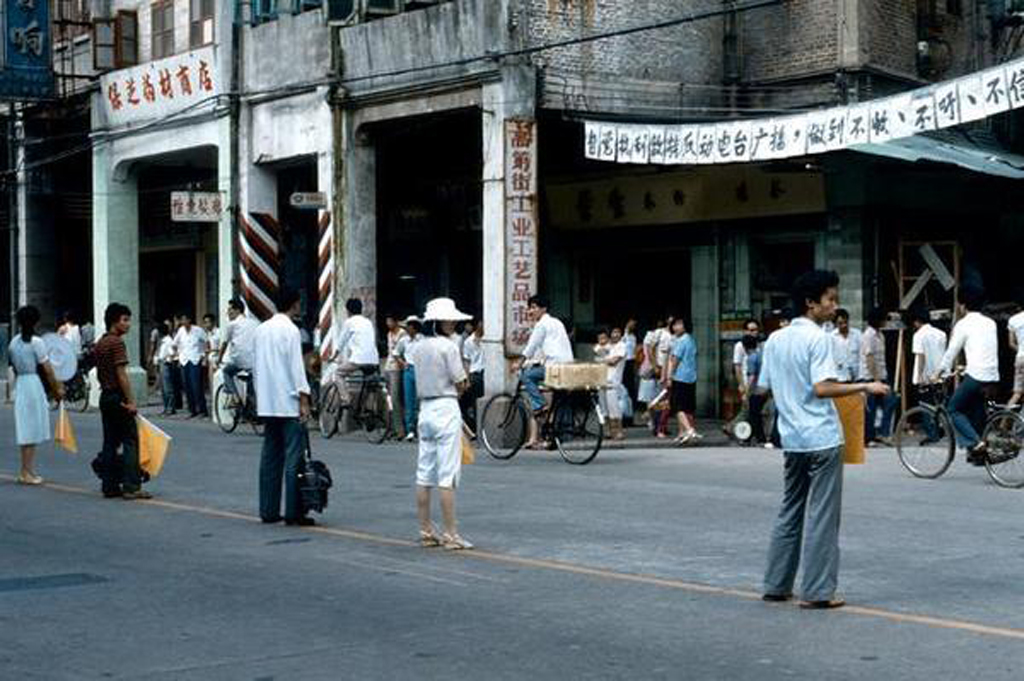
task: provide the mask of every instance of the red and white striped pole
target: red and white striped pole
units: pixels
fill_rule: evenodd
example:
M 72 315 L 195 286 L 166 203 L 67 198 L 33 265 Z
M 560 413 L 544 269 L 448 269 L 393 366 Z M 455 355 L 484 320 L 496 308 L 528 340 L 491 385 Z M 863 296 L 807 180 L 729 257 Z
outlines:
M 271 215 L 263 213 L 251 213 L 252 220 L 247 220 L 243 214 L 239 213 L 241 235 L 240 244 L 240 257 L 242 292 L 247 304 L 254 315 L 261 320 L 266 320 L 276 312 L 276 306 L 274 302 L 279 287 L 280 225 Z

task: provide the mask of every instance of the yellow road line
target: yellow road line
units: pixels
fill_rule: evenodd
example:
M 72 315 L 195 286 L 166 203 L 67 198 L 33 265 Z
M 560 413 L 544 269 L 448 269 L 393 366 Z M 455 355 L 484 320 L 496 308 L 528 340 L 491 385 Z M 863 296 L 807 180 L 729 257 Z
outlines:
M 710 585 L 650 575 L 628 573 L 547 559 L 531 558 L 478 550 L 452 552 L 466 558 L 510 565 L 548 570 L 626 583 L 631 583 L 710 595 L 725 596 L 749 600 L 760 600 L 760 594 L 752 591 Z M 935 628 L 961 631 L 979 635 L 1019 640 L 1024 641 L 1024 629 L 1011 628 L 933 616 L 899 612 L 864 606 L 849 605 L 833 612 L 875 618 L 897 623 L 914 624 Z M 364 532 L 319 526 L 303 528 L 305 531 L 382 545 L 405 547 L 418 547 L 417 542 Z M 142 504 L 214 517 L 252 522 L 259 522 L 259 517 L 214 508 L 156 499 L 132 502 Z M 80 495 L 97 496 L 96 491 L 54 483 L 43 483 L 44 488 Z M 429 576 L 419 573 L 386 567 L 382 569 L 425 578 Z M 0 480 L 14 482 L 16 477 L 0 473 Z M 371 567 L 370 563 L 348 562 L 354 566 Z M 450 581 L 431 575 L 428 578 L 436 581 Z

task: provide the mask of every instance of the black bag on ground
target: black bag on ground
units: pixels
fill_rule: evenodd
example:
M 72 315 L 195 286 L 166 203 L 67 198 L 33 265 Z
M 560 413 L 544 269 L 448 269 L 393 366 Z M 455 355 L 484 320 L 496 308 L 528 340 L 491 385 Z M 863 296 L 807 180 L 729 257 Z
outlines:
M 321 514 L 328 504 L 328 492 L 333 483 L 329 468 L 322 462 L 313 459 L 307 430 L 304 443 L 305 455 L 298 475 L 300 504 L 302 515 L 306 515 L 310 510 Z

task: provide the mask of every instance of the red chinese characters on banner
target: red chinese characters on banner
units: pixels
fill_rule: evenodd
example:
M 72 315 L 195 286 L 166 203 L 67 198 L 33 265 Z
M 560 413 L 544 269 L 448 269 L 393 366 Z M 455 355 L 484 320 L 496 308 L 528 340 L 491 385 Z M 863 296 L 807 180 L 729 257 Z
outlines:
M 212 53 L 200 50 L 160 61 L 111 73 L 104 77 L 102 87 L 111 113 L 119 117 L 135 115 L 160 115 L 169 113 L 216 94 L 215 71 L 213 67 Z
M 537 222 L 536 123 L 532 120 L 508 120 L 506 124 L 506 162 L 505 167 L 506 213 L 506 350 L 508 354 L 520 353 L 528 340 L 532 327 L 527 308 L 528 299 L 537 290 Z

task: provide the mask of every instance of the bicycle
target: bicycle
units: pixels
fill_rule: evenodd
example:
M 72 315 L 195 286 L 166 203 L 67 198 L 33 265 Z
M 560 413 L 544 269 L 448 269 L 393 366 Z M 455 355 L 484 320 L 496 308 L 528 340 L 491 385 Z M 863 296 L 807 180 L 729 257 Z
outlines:
M 596 457 L 602 446 L 605 417 L 600 405 L 599 390 L 553 390 L 551 402 L 540 424 L 541 439 L 550 443 L 549 448 L 556 448 L 567 463 L 585 466 Z M 491 456 L 500 460 L 510 460 L 525 445 L 528 433 L 529 404 L 524 394 L 524 385 L 521 377 L 513 394 L 503 393 L 492 396 L 486 403 L 478 420 L 478 435 Z
M 80 368 L 71 379 L 63 383 L 65 390 L 64 402 L 67 409 L 73 410 L 83 413 L 88 411 L 90 388 L 88 379 L 84 371 Z M 51 410 L 56 410 L 60 405 L 60 401 L 50 398 L 49 402 Z
M 356 429 L 362 430 L 370 443 L 380 444 L 386 440 L 390 431 L 393 403 L 384 378 L 379 372 L 365 369 L 361 375 L 348 375 L 344 377 L 346 390 L 357 383 L 360 387 L 355 401 L 344 401 L 338 382 L 332 382 L 323 388 L 318 405 L 318 420 L 322 437 L 330 439 L 337 432 L 345 411 L 350 409 L 352 421 Z
M 261 435 L 263 431 L 263 425 L 258 416 L 256 404 L 256 398 L 251 373 L 243 370 L 235 375 L 236 386 L 241 384 L 241 397 L 229 391 L 226 384 L 222 383 L 217 389 L 214 396 L 214 415 L 219 427 L 226 433 L 233 433 L 241 422 L 249 423 L 256 434 Z
M 947 406 L 950 391 L 948 387 L 929 390 L 930 401 L 923 401 L 903 414 L 898 423 L 894 438 L 898 456 L 902 465 L 915 477 L 935 479 L 943 475 L 952 464 L 956 451 L 956 434 Z M 984 464 L 990 478 L 998 485 L 1011 488 L 1024 488 L 1024 459 L 1020 455 L 1024 440 L 1024 420 L 1017 409 L 1010 409 L 991 401 L 986 401 L 986 424 L 981 437 L 987 448 L 984 458 Z

